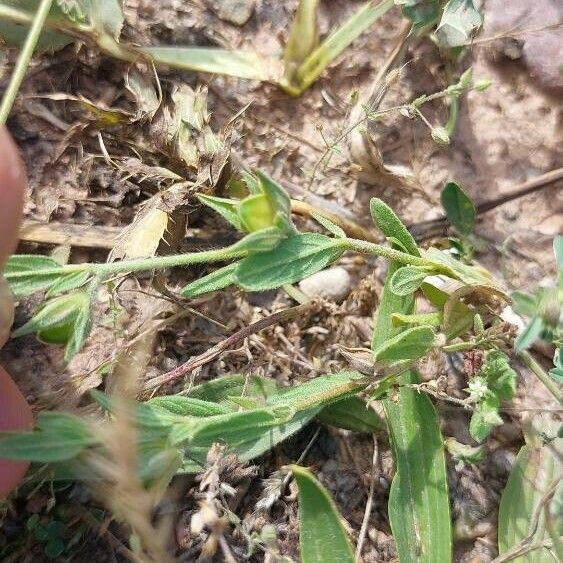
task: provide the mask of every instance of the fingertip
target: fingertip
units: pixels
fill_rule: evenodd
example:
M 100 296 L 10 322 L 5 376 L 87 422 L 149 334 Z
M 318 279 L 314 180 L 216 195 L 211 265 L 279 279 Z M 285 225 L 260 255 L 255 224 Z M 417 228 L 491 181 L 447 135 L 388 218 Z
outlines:
M 7 130 L 4 126 L 0 126 L 0 268 L 15 249 L 17 244 L 17 234 L 22 214 L 24 193 L 26 186 L 26 176 L 24 166 L 19 154 L 18 149 Z
M 13 431 L 23 431 L 31 429 L 33 425 L 33 417 L 29 404 L 16 385 L 8 373 L 0 366 L 0 432 Z M 8 495 L 22 480 L 30 463 L 8 460 L 4 459 L 0 459 L 0 499 Z

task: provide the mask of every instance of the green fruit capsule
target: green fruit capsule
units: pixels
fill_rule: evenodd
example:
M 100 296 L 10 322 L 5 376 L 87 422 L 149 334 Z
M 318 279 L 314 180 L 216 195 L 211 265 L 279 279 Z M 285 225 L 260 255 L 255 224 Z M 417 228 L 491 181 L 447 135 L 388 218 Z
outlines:
M 275 211 L 266 195 L 260 194 L 261 195 L 249 196 L 240 202 L 238 212 L 239 216 L 244 227 L 247 232 L 253 232 L 274 226 L 275 220 Z

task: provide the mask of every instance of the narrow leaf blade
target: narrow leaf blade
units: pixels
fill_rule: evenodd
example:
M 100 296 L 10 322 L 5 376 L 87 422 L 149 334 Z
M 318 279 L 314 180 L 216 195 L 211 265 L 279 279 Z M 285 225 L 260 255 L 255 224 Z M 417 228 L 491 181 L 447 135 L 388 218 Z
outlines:
M 293 465 L 291 468 L 299 489 L 299 515 L 300 547 L 301 559 L 303 563 L 354 563 L 354 557 L 352 547 L 347 537 L 338 512 L 329 494 L 326 490 L 307 469 Z

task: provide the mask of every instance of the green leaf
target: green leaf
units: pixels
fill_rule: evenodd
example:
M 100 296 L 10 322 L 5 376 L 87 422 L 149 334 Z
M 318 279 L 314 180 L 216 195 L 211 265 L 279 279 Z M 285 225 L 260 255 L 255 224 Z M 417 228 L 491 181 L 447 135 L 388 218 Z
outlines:
M 402 6 L 403 16 L 411 21 L 416 28 L 425 28 L 438 21 L 440 14 L 440 4 L 438 0 L 395 0 L 395 3 Z
M 209 207 L 218 213 L 239 231 L 243 231 L 242 223 L 238 213 L 238 206 L 240 202 L 236 200 L 207 195 L 205 194 L 198 194 L 197 197 L 201 203 Z
M 186 285 L 180 292 L 183 297 L 188 298 L 193 298 L 225 288 L 236 283 L 236 273 L 239 263 L 235 262 L 218 269 Z
M 285 236 L 285 233 L 276 227 L 271 227 L 253 232 L 248 234 L 239 241 L 230 247 L 233 251 L 245 251 L 251 254 L 254 253 L 267 252 L 272 251 Z
M 490 390 L 495 393 L 500 400 L 510 400 L 515 396 L 517 387 L 517 373 L 511 367 L 509 363 L 508 358 L 504 353 L 497 350 L 488 353 L 484 364 L 479 373 L 487 378 L 487 384 Z
M 461 262 L 449 253 L 444 252 L 434 247 L 431 247 L 424 252 L 424 257 L 430 261 L 444 266 L 450 269 L 452 272 L 446 275 L 460 280 L 469 285 L 479 285 L 488 286 L 497 290 L 494 279 L 488 271 L 480 267 L 474 266 L 469 266 Z
M 344 230 L 340 227 L 322 215 L 315 211 L 311 211 L 311 217 L 327 230 L 332 233 L 335 237 L 340 238 L 346 238 L 346 234 Z
M 245 376 L 236 374 L 224 376 L 201 384 L 193 388 L 190 393 L 190 397 L 215 403 L 230 404 L 230 397 L 237 396 L 244 396 L 254 398 L 265 402 L 266 398 L 275 393 L 276 393 L 278 386 L 275 380 L 254 375 Z
M 194 425 L 191 421 L 187 424 L 179 423 L 174 426 L 171 435 L 171 440 L 174 445 L 187 443 L 191 446 L 210 446 L 215 442 L 219 442 L 234 446 L 257 438 L 267 430 L 288 420 L 287 416 L 279 416 L 273 409 L 261 408 L 252 410 L 239 411 L 201 419 Z
M 298 68 L 318 45 L 317 13 L 318 5 L 318 0 L 300 0 L 289 34 L 284 53 L 284 78 L 289 84 L 293 83 L 295 74 Z
M 307 469 L 292 464 L 291 469 L 299 489 L 299 508 L 298 512 L 299 524 L 300 553 L 302 563 L 355 563 L 354 554 L 337 510 L 329 494 Z
M 208 47 L 156 46 L 158 47 L 145 47 L 140 50 L 151 57 L 155 63 L 168 65 L 173 68 L 216 74 L 221 74 L 262 81 L 267 81 L 275 79 L 276 64 L 261 57 L 257 53 Z
M 276 393 L 269 396 L 266 402 L 268 406 L 279 408 L 292 408 L 296 410 L 303 410 L 315 407 L 320 407 L 355 394 L 367 386 L 367 382 L 360 372 L 350 371 L 343 371 L 331 375 L 321 376 L 286 389 L 282 389 Z
M 529 348 L 542 334 L 544 326 L 543 320 L 541 316 L 536 316 L 531 321 L 518 336 L 514 343 L 516 352 L 524 351 Z
M 90 0 L 90 19 L 95 30 L 100 34 L 106 34 L 116 41 L 120 40 L 119 39 L 124 22 L 124 17 L 120 0 Z
M 38 429 L 32 432 L 4 433 L 0 435 L 0 458 L 46 463 L 71 459 L 76 456 L 85 448 L 96 443 L 96 439 L 82 420 L 78 417 L 63 413 L 42 413 L 38 418 L 37 425 Z
M 187 397 L 179 395 L 173 395 L 169 396 L 157 396 L 144 403 L 150 406 L 156 406 L 178 416 L 207 417 L 230 413 L 231 409 L 223 405 L 191 397 Z
M 415 256 L 421 255 L 416 242 L 403 223 L 389 206 L 381 200 L 373 197 L 370 201 L 370 210 L 374 223 L 383 233 L 388 238 L 396 239 L 400 244 L 404 251 Z
M 317 47 L 297 70 L 296 75 L 297 90 L 290 93 L 299 94 L 310 86 L 335 59 L 358 37 L 388 11 L 393 7 L 393 0 L 382 0 L 375 6 L 371 1 L 367 2 Z
M 495 394 L 491 393 L 478 403 L 472 415 L 469 428 L 472 438 L 478 442 L 481 442 L 487 438 L 494 426 L 502 425 L 503 421 L 498 412 L 500 405 L 499 399 Z
M 375 362 L 393 362 L 405 360 L 415 360 L 420 358 L 434 346 L 435 340 L 435 333 L 432 326 L 422 325 L 406 329 L 395 336 L 387 340 L 373 351 Z
M 550 486 L 560 477 L 563 467 L 560 454 L 563 446 L 563 439 L 556 437 L 560 423 L 542 415 L 533 420 L 534 428 L 525 431 L 526 443 L 519 452 L 500 500 L 498 520 L 498 542 L 499 554 L 504 554 L 523 540 L 532 532 L 532 520 Z M 532 545 L 540 545 L 546 540 L 553 540 L 555 549 L 563 533 L 563 524 L 559 504 L 563 490 L 562 481 L 560 482 L 552 499 L 541 512 L 536 532 L 533 536 Z M 514 559 L 514 563 L 552 563 L 559 558 L 547 548 L 540 547 L 524 556 Z M 542 433 L 545 437 L 545 442 L 541 437 Z M 560 556 L 561 551 L 555 551 Z
M 357 432 L 372 433 L 383 429 L 385 424 L 381 417 L 359 397 L 352 396 L 333 403 L 323 408 L 316 418 L 324 424 Z
M 426 277 L 430 275 L 429 269 L 415 266 L 405 266 L 396 271 L 391 278 L 390 283 L 390 288 L 393 293 L 400 296 L 408 295 L 414 293 L 420 286 Z
M 441 201 L 447 217 L 450 222 L 462 236 L 468 236 L 474 229 L 477 214 L 475 206 L 473 202 L 460 186 L 454 182 L 448 182 L 442 191 L 441 196 Z
M 66 345 L 64 359 L 65 363 L 68 363 L 81 349 L 90 333 L 92 326 L 92 304 L 89 298 L 79 309 L 76 317 L 72 325 L 72 331 L 69 339 Z
M 400 327 L 404 325 L 428 325 L 436 328 L 439 327 L 442 321 L 442 314 L 439 312 L 433 312 L 429 313 L 423 313 L 408 315 L 410 314 L 393 313 L 391 317 L 393 327 Z
M 384 404 L 397 471 L 392 483 L 389 498 L 389 518 L 401 563 L 447 563 L 452 561 L 451 523 L 445 458 L 438 417 L 428 396 L 402 386 L 398 402 L 385 399 Z M 409 372 L 403 381 L 413 383 L 418 382 L 415 374 Z
M 15 338 L 36 332 L 45 334 L 45 338 L 49 337 L 48 331 L 52 329 L 69 328 L 68 333 L 70 336 L 72 326 L 83 309 L 89 306 L 90 299 L 88 293 L 81 291 L 70 294 L 56 297 L 46 302 L 30 320 L 11 334 Z M 62 343 L 66 343 L 67 339 L 63 337 Z
M 271 251 L 252 255 L 242 260 L 236 272 L 236 283 L 248 291 L 264 291 L 297 282 L 319 271 L 338 259 L 344 251 L 340 241 L 316 233 L 295 234 L 282 241 Z
M 192 392 L 192 396 L 219 402 L 227 406 L 236 405 L 235 396 L 240 396 L 246 391 L 245 397 L 254 398 L 263 403 L 263 408 L 241 411 L 221 417 L 212 417 L 204 421 L 199 421 L 198 428 L 177 426 L 172 439 L 180 443 L 186 442 L 186 448 L 191 460 L 185 462 L 183 472 L 198 472 L 205 463 L 207 449 L 213 441 L 224 441 L 229 447 L 229 451 L 235 453 L 241 461 L 247 461 L 262 454 L 304 427 L 319 411 L 321 407 L 351 396 L 365 387 L 368 383 L 358 372 L 342 372 L 333 375 L 317 377 L 312 380 L 288 389 L 277 389 L 275 382 L 256 377 L 248 379 L 247 386 L 243 376 L 228 376 L 197 386 Z
M 444 7 L 442 17 L 436 31 L 436 36 L 440 45 L 447 48 L 459 47 L 467 44 L 471 41 L 472 37 L 482 24 L 482 17 L 479 11 L 475 7 L 473 0 L 449 0 Z
M 0 39 L 10 46 L 21 46 L 24 42 L 29 30 L 29 26 L 12 23 L 8 21 L 0 21 Z M 43 30 L 40 36 L 36 47 L 35 52 L 53 52 L 71 43 L 73 39 L 60 34 L 49 31 Z M 18 12 L 26 16 L 31 20 L 37 11 L 39 4 L 38 0 L 1 0 L 0 5 L 15 8 Z M 61 18 L 64 22 L 66 15 L 54 1 L 49 13 L 49 17 L 56 17 Z
M 448 489 L 444 450 L 438 417 L 430 400 L 425 394 L 416 392 L 412 388 L 400 386 L 397 401 L 387 399 L 383 401 L 396 468 L 396 473 L 391 486 L 388 509 L 391 526 L 401 563 L 450 563 L 452 559 L 452 538 Z M 402 266 L 392 261 L 376 315 L 371 349 L 376 350 L 404 329 L 392 326 L 392 313 L 411 315 L 415 313 L 413 295 L 397 296 L 390 289 L 390 278 Z M 401 378 L 400 383 L 415 383 L 419 380 L 414 372 L 407 372 Z
M 55 283 L 51 285 L 45 295 L 48 298 L 79 288 L 86 284 L 91 275 L 88 271 L 77 271 L 60 277 Z
M 286 233 L 295 230 L 291 221 L 291 204 L 289 196 L 282 186 L 276 182 L 269 176 L 261 170 L 256 170 L 255 173 L 260 183 L 260 187 L 262 191 L 268 199 L 271 207 L 275 213 L 275 225 L 281 230 Z
M 473 447 L 459 442 L 453 438 L 447 438 L 445 441 L 445 445 L 448 451 L 455 461 L 464 464 L 477 464 L 483 461 L 485 454 L 485 450 L 483 446 L 477 446 Z
M 5 266 L 4 275 L 10 286 L 12 293 L 17 297 L 23 297 L 48 288 L 57 282 L 63 273 L 61 265 L 51 258 L 39 255 L 13 255 L 8 260 Z

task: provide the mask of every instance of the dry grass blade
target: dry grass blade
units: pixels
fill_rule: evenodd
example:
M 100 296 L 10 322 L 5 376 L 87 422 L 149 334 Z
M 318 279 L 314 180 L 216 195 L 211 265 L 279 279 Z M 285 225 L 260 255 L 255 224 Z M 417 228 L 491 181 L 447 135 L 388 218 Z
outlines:
M 160 65 L 164 64 L 173 68 L 203 72 L 223 74 L 240 78 L 244 78 L 262 81 L 272 81 L 276 79 L 275 69 L 276 65 L 272 65 L 273 61 L 267 60 L 252 52 L 214 48 L 196 47 L 159 46 L 142 48 L 142 52 L 150 56 L 155 63 Z

